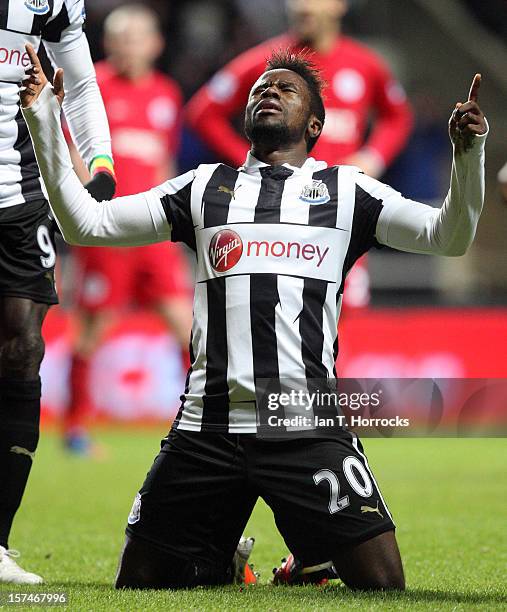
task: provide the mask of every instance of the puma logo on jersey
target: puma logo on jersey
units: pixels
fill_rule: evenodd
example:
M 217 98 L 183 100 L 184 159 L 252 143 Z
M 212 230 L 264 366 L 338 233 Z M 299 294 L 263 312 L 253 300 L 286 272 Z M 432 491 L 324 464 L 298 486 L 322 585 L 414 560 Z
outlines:
M 376 513 L 382 518 L 384 518 L 382 513 L 380 512 L 379 507 L 379 503 L 377 500 L 377 504 L 375 508 L 368 506 L 365 505 L 361 506 L 361 512 L 363 513 L 367 513 L 371 512 Z
M 39 15 L 45 14 L 49 12 L 50 8 L 49 4 L 49 0 L 25 0 L 24 4 L 26 8 L 30 10 L 30 11 Z
M 12 452 L 16 454 L 24 455 L 28 456 L 33 462 L 33 460 L 35 456 L 35 452 L 31 452 L 27 449 L 23 447 L 17 446 L 13 446 L 10 448 L 10 452 Z
M 229 187 L 222 185 L 221 184 L 218 188 L 219 193 L 220 192 L 225 193 L 231 196 L 231 199 L 235 199 L 235 194 L 241 185 L 239 186 L 234 190 L 229 188 Z

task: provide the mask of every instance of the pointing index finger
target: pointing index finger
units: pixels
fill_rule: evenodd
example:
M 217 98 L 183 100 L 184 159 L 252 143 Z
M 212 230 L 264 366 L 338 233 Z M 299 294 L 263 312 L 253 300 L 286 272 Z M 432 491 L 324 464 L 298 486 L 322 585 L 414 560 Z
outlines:
M 38 56 L 33 47 L 30 43 L 25 43 L 25 48 L 30 58 L 32 65 L 36 67 L 40 67 L 40 62 Z
M 478 100 L 478 95 L 481 82 L 481 74 L 477 73 L 475 75 L 470 88 L 468 99 L 470 101 L 477 102 Z

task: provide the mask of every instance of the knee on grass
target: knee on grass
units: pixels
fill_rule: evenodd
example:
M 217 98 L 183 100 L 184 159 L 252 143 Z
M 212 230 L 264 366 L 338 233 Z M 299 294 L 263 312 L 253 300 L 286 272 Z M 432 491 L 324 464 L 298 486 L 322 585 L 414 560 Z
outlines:
M 364 578 L 355 579 L 354 577 L 342 578 L 342 580 L 346 585 L 348 587 L 354 590 L 373 591 L 401 591 L 405 590 L 405 581 L 403 573 L 386 573 Z
M 223 568 L 192 559 L 180 557 L 169 552 L 157 549 L 142 541 L 128 538 L 121 556 L 115 584 L 115 588 L 120 589 L 128 588 L 135 589 L 176 589 L 191 588 L 199 586 L 211 586 L 227 584 L 232 581 L 232 573 L 230 568 Z

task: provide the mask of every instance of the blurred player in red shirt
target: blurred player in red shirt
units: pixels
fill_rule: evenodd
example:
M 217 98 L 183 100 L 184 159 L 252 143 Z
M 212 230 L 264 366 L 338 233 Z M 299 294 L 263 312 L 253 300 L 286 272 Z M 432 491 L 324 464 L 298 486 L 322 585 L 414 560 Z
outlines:
M 112 12 L 105 21 L 104 43 L 107 59 L 96 65 L 97 78 L 104 101 L 110 126 L 118 185 L 116 195 L 121 196 L 145 190 L 175 175 L 174 158 L 179 145 L 182 99 L 178 86 L 166 76 L 152 68 L 164 47 L 156 14 L 141 5 L 127 5 Z M 72 360 L 69 407 L 65 419 L 66 446 L 71 450 L 84 451 L 89 447 L 84 425 L 89 410 L 88 377 L 88 361 L 106 329 L 119 311 L 133 304 L 151 308 L 162 314 L 182 348 L 187 351 L 190 335 L 192 308 L 189 287 L 189 271 L 185 256 L 177 245 L 165 242 L 142 247 L 128 248 L 75 249 L 80 278 L 77 283 L 77 302 L 81 323 L 81 331 Z
M 341 21 L 347 9 L 347 0 L 287 0 L 286 4 L 290 26 L 289 32 L 265 42 L 245 52 L 233 60 L 212 78 L 208 84 L 196 93 L 187 107 L 187 120 L 204 141 L 218 156 L 236 167 L 243 165 L 249 143 L 233 128 L 232 119 L 244 110 L 251 86 L 265 69 L 266 60 L 273 50 L 290 47 L 297 49 L 307 48 L 313 52 L 312 59 L 328 85 L 324 93 L 326 108 L 326 123 L 322 134 L 312 153 L 315 158 L 326 161 L 328 165 L 347 164 L 358 166 L 367 174 L 375 178 L 379 177 L 403 147 L 410 133 L 412 114 L 403 89 L 380 56 L 365 46 L 341 34 Z M 367 306 L 369 299 L 369 281 L 364 259 L 358 262 L 347 278 L 344 306 Z M 369 119 L 373 119 L 370 134 L 366 137 Z

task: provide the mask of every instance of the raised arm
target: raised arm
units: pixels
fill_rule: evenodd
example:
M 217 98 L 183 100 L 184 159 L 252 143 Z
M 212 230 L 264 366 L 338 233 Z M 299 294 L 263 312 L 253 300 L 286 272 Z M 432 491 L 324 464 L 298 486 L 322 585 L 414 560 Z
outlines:
M 60 13 L 48 22 L 42 32 L 43 41 L 53 66 L 63 68 L 65 72 L 65 97 L 63 103 L 63 110 L 74 142 L 93 179 L 88 188 L 97 198 L 110 199 L 114 194 L 115 182 L 111 148 L 111 140 L 106 113 L 98 85 L 87 39 L 84 32 L 84 0 L 64 0 Z
M 63 81 L 63 72 L 60 68 L 55 75 L 54 88 L 48 83 L 34 49 L 26 45 L 33 67 L 29 68 L 20 93 L 23 114 L 29 129 L 40 170 L 46 186 L 51 206 L 65 239 L 72 244 L 130 246 L 141 245 L 171 239 L 172 228 L 168 220 L 172 210 L 187 210 L 194 173 L 190 172 L 148 192 L 99 203 L 84 188 L 75 174 L 60 124 L 60 105 L 64 98 Z M 187 221 L 185 217 L 177 222 L 182 224 Z
M 408 200 L 391 188 L 366 176 L 361 176 L 356 183 L 373 197 L 382 202 L 382 207 L 376 227 L 376 238 L 379 243 L 404 251 L 451 256 L 459 256 L 464 254 L 473 241 L 484 200 L 484 147 L 488 129 L 487 123 L 477 103 L 479 89 L 481 80 L 480 75 L 475 75 L 471 88 L 468 101 L 464 104 L 457 103 L 448 125 L 453 148 L 453 159 L 449 192 L 441 208 L 436 209 L 421 203 Z

